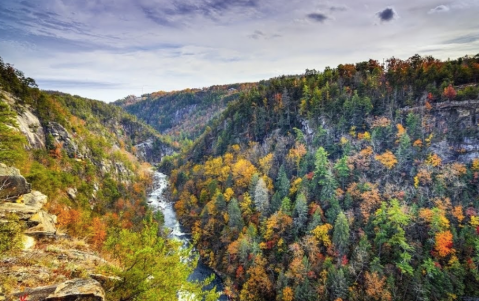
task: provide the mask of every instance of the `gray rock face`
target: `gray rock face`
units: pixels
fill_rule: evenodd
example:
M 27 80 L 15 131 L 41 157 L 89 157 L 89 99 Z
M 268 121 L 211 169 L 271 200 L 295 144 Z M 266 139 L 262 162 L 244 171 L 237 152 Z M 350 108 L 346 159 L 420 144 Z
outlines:
M 48 296 L 45 300 L 54 301 L 101 301 L 105 300 L 105 293 L 99 282 L 95 280 L 91 279 L 74 279 L 65 282 L 57 286 L 54 292 Z
M 136 155 L 140 160 L 152 163 L 159 163 L 164 156 L 170 155 L 174 153 L 173 149 L 160 142 L 155 143 L 151 138 L 141 143 L 136 145 L 135 144 L 136 151 Z
M 74 142 L 72 137 L 68 131 L 61 125 L 55 122 L 49 122 L 46 129 L 46 134 L 52 136 L 54 140 L 54 143 L 61 143 L 67 154 L 71 158 L 77 157 L 79 158 L 84 157 L 79 153 L 78 146 Z
M 24 134 L 27 139 L 28 143 L 29 143 L 28 148 L 33 149 L 45 149 L 45 134 L 40 122 L 38 118 L 28 109 L 24 108 L 23 112 L 17 115 L 17 121 L 20 131 Z
M 23 194 L 29 193 L 31 190 L 31 186 L 21 174 L 19 170 L 13 167 L 9 167 L 2 163 L 0 163 L 0 199 L 6 199 L 15 198 Z

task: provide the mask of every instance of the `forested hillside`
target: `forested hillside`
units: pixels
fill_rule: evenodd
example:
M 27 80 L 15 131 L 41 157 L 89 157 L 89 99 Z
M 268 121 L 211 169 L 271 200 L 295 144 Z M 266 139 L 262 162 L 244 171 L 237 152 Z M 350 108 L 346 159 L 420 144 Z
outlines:
M 163 162 L 163 168 L 171 173 L 171 191 L 177 212 L 183 224 L 190 229 L 203 260 L 224 275 L 228 295 L 235 300 L 453 300 L 466 296 L 479 297 L 479 56 L 444 61 L 416 55 L 406 60 L 391 58 L 384 65 L 375 60 L 329 68 L 322 71 L 308 70 L 302 75 L 273 78 L 241 93 L 238 101 L 231 102 L 221 116 L 210 124 L 187 152 Z
M 234 84 L 230 85 L 214 86 L 208 88 L 200 89 L 188 89 L 180 91 L 168 92 L 157 92 L 143 95 L 141 98 L 127 97 L 114 103 L 145 122 L 160 132 L 169 136 L 174 141 L 177 146 L 181 144 L 188 145 L 202 133 L 211 120 L 220 115 L 229 103 L 237 99 L 240 91 L 245 91 L 251 88 L 255 84 Z
M 158 133 L 118 107 L 101 102 L 57 92 L 40 91 L 33 80 L 0 59 L 0 300 L 44 300 L 48 295 L 51 300 L 165 300 L 175 299 L 180 291 L 194 293 L 198 300 L 208 293 L 201 291 L 201 284 L 187 282 L 187 278 L 194 268 L 194 264 L 185 262 L 184 258 L 189 256 L 189 250 L 166 238 L 167 233 L 161 232 L 162 216 L 151 211 L 146 202 L 147 193 L 152 184 L 152 166 L 144 160 L 159 162 L 164 155 L 169 154 L 175 149 Z

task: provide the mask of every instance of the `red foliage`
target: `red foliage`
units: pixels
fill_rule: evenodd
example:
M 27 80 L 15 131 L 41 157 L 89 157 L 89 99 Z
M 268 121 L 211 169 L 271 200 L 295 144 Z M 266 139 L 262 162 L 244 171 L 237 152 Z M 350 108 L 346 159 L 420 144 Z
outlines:
M 349 261 L 347 257 L 345 256 L 347 255 L 343 255 L 342 260 L 341 258 L 341 263 L 343 266 L 348 264 Z
M 443 96 L 447 98 L 447 99 L 451 101 L 452 100 L 456 97 L 457 93 L 450 83 L 450 85 L 444 89 Z
M 236 271 L 236 278 L 238 279 L 242 279 L 244 277 L 244 273 L 245 273 L 244 269 L 242 265 L 239 265 Z
M 28 295 L 24 295 L 20 297 L 19 300 L 20 301 L 27 301 Z

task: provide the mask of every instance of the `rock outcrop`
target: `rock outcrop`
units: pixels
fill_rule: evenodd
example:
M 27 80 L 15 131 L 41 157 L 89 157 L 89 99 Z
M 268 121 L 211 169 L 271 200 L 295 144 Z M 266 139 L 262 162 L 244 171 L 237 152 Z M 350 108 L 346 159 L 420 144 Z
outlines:
M 40 122 L 38 118 L 27 108 L 23 108 L 21 113 L 18 113 L 17 118 L 18 127 L 20 131 L 24 134 L 27 139 L 28 143 L 28 149 L 45 149 L 45 134 Z
M 78 146 L 75 144 L 71 135 L 63 126 L 56 122 L 49 122 L 46 128 L 46 134 L 52 136 L 54 141 L 52 141 L 54 144 L 59 143 L 63 145 L 63 149 L 66 151 L 67 155 L 71 158 L 76 158 L 74 157 L 82 158 L 83 156 L 79 153 Z
M 31 236 L 48 236 L 56 234 L 56 225 L 57 220 L 56 216 L 48 213 L 42 209 L 48 200 L 47 196 L 38 191 L 30 191 L 30 185 L 20 173 L 18 169 L 10 167 L 0 163 L 0 178 L 4 184 L 0 192 L 1 199 L 4 199 L 0 203 L 0 221 L 7 219 L 8 215 L 15 214 L 20 221 L 24 222 L 27 229 L 24 233 Z
M 409 112 L 422 115 L 427 125 L 445 134 L 445 140 L 431 144 L 432 151 L 440 156 L 445 163 L 455 161 L 459 161 L 467 164 L 472 160 L 479 157 L 479 139 L 475 130 L 479 121 L 479 100 L 466 100 L 462 101 L 450 101 L 433 103 L 429 109 L 424 106 L 406 107 L 399 110 L 406 116 Z M 427 96 L 424 96 L 421 101 L 425 102 Z
M 37 191 L 33 191 L 30 193 L 22 196 L 15 202 L 4 202 L 0 203 L 0 218 L 4 217 L 8 214 L 13 213 L 17 215 L 20 220 L 27 220 L 40 211 L 47 201 L 47 197 L 41 193 Z
M 40 210 L 29 219 L 27 223 L 30 225 L 35 225 L 25 230 L 25 234 L 33 236 L 48 236 L 56 234 L 56 229 L 55 225 L 57 222 L 57 217 L 46 212 L 42 210 Z
M 56 216 L 48 213 L 41 208 L 47 203 L 47 196 L 37 191 L 31 191 L 33 192 L 23 195 L 14 202 L 9 202 L 9 201 L 0 203 L 0 220 L 6 218 L 8 214 L 15 214 L 21 221 L 25 222 L 26 227 L 25 234 L 32 236 L 49 236 L 57 234 L 55 225 L 57 220 Z
M 161 143 L 150 138 L 143 142 L 134 146 L 136 150 L 136 156 L 141 160 L 152 163 L 159 163 L 164 156 L 170 155 L 174 153 L 173 149 L 165 144 Z
M 83 279 L 77 278 L 79 279 L 73 279 L 59 284 L 34 288 L 28 289 L 21 293 L 12 294 L 14 298 L 19 298 L 26 295 L 29 301 L 42 301 L 46 300 L 57 301 L 105 301 L 105 292 L 99 282 L 90 278 Z
M 30 192 L 31 190 L 31 186 L 21 174 L 19 170 L 13 167 L 9 167 L 2 163 L 0 163 L 0 200 L 5 199 L 11 199 Z
M 105 293 L 99 282 L 93 279 L 86 278 L 88 279 L 76 279 L 70 280 L 58 285 L 54 292 L 44 300 L 53 301 L 101 301 L 105 300 Z

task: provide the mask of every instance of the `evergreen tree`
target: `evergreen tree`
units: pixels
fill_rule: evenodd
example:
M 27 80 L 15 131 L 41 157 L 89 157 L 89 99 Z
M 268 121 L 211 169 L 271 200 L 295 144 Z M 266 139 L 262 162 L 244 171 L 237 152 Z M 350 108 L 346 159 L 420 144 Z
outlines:
M 288 197 L 284 197 L 281 204 L 281 211 L 285 213 L 286 214 L 291 215 L 292 213 L 292 206 L 291 201 Z
M 216 208 L 221 212 L 226 210 L 226 205 L 227 207 L 226 201 L 223 194 L 222 193 L 218 193 L 216 197 L 215 204 Z
M 347 164 L 347 158 L 348 157 L 344 156 L 338 160 L 334 166 L 334 168 L 336 171 L 341 181 L 341 188 L 344 189 L 345 185 L 345 181 L 349 175 L 349 168 Z
M 280 169 L 279 170 L 275 185 L 276 185 L 276 189 L 279 194 L 281 199 L 285 197 L 289 194 L 290 184 L 284 165 L 281 165 Z
M 259 179 L 259 174 L 257 173 L 255 173 L 251 178 L 248 188 L 249 195 L 252 197 L 253 201 L 254 201 L 256 187 L 258 183 Z
M 344 299 L 347 297 L 348 287 L 348 283 L 344 272 L 342 267 L 336 268 L 338 267 L 332 266 L 329 271 L 328 274 L 328 286 L 330 289 L 332 297 L 331 300 L 335 300 L 339 298 Z
M 233 228 L 237 230 L 237 231 L 241 231 L 244 226 L 244 223 L 241 215 L 241 211 L 238 202 L 234 197 L 233 199 L 231 199 L 228 205 L 228 211 L 229 221 L 228 221 L 230 228 Z
M 399 146 L 397 150 L 396 155 L 398 162 L 399 167 L 403 168 L 408 165 L 412 157 L 412 152 L 411 141 L 409 136 L 406 132 L 400 137 L 399 142 Z
M 282 201 L 280 195 L 278 191 L 276 191 L 273 196 L 271 202 L 270 209 L 270 213 L 272 214 L 277 211 L 280 210 L 282 203 Z
M 341 256 L 346 254 L 350 243 L 350 231 L 348 221 L 344 213 L 345 212 L 340 212 L 336 219 L 333 230 L 333 235 L 332 240 L 337 250 Z
M 306 198 L 303 194 L 299 194 L 296 199 L 296 200 L 293 213 L 293 219 L 295 235 L 297 236 L 301 233 L 302 233 L 306 225 L 307 217 L 307 207 Z
M 328 164 L 329 166 L 328 158 L 328 154 L 323 147 L 319 147 L 315 155 L 315 168 L 314 177 L 315 181 L 321 185 L 323 185 L 325 176 L 328 170 Z

